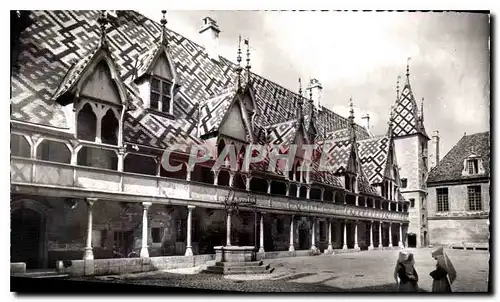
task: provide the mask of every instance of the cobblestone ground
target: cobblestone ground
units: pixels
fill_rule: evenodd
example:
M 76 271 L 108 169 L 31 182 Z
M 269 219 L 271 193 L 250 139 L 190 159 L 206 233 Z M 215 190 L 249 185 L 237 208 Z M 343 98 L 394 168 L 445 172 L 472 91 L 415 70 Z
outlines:
M 195 269 L 179 270 L 164 272 L 157 272 L 93 279 L 110 282 L 192 288 L 200 288 L 216 290 L 255 292 L 393 292 L 397 290 L 393 276 L 396 259 L 399 251 L 368 251 L 330 255 L 265 260 L 264 264 L 271 264 L 275 269 L 272 274 L 264 275 L 242 275 L 224 276 L 200 273 Z M 489 265 L 489 253 L 485 251 L 448 250 L 447 252 L 453 263 L 458 273 L 457 279 L 452 286 L 453 292 L 487 292 Z M 435 261 L 431 256 L 431 249 L 408 249 L 415 254 L 416 268 L 420 278 L 419 286 L 422 291 L 431 292 L 432 280 L 429 274 L 435 267 Z

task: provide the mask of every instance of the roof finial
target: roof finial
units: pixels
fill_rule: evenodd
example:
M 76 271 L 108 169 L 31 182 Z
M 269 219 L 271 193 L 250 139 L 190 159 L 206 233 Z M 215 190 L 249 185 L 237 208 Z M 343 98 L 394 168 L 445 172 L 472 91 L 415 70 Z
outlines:
M 399 82 L 401 78 L 401 77 L 399 74 L 397 77 L 397 82 L 396 89 L 397 95 L 396 102 L 398 102 L 399 98 L 399 87 L 400 89 L 399 84 Z
M 99 23 L 100 27 L 100 46 L 103 47 L 107 48 L 108 46 L 106 34 L 106 26 L 109 22 L 106 11 L 102 10 L 100 14 L 97 21 Z
M 352 96 L 351 95 L 349 102 L 350 100 L 349 108 L 350 106 L 350 113 L 349 117 L 350 125 L 349 129 L 350 137 L 352 141 L 355 141 L 355 132 L 354 113 L 354 106 L 352 98 Z
M 302 85 L 301 78 L 298 79 L 299 85 L 299 96 L 297 104 L 297 117 L 298 119 L 302 119 L 303 118 L 302 111 L 302 106 L 303 102 L 302 97 Z
M 162 10 L 162 18 L 160 21 L 162 27 L 161 29 L 160 42 L 164 44 L 165 45 L 169 44 L 168 43 L 166 32 L 166 26 L 167 22 L 166 17 L 166 10 Z
M 409 78 L 410 74 L 409 67 L 409 63 L 411 59 L 411 57 L 408 57 L 407 59 L 407 63 L 406 74 L 408 84 L 409 82 Z
M 245 67 L 247 75 L 247 83 L 251 82 L 250 81 L 250 71 L 251 67 L 250 62 L 250 51 L 249 42 L 249 38 L 246 38 L 243 43 L 247 45 L 247 51 L 246 56 L 247 54 L 246 63 L 246 67 Z
M 350 114 L 349 118 L 351 121 L 352 124 L 354 120 L 354 107 L 352 99 L 352 95 L 350 98 L 350 112 L 349 110 Z
M 392 137 L 393 133 L 393 127 L 392 129 L 393 124 L 394 114 L 394 106 L 391 106 L 390 111 L 388 123 L 388 136 L 391 137 Z
M 241 35 L 239 35 L 238 47 L 237 56 L 237 65 L 236 69 L 237 75 L 237 85 L 238 91 L 241 87 L 241 78 L 240 80 L 242 68 L 241 65 Z
M 422 97 L 421 102 L 421 107 L 420 112 L 421 110 L 421 120 L 423 123 L 424 119 L 424 97 Z

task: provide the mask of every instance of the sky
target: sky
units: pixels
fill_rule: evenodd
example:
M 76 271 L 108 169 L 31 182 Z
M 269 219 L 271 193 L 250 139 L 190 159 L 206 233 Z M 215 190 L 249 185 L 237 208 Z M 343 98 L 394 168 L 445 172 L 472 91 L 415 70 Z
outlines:
M 221 31 L 219 38 L 219 51 L 221 56 L 236 61 L 238 34 L 250 41 L 252 71 L 265 77 L 291 90 L 298 91 L 298 77 L 307 82 L 310 78 L 317 78 L 323 86 L 323 105 L 343 116 L 348 116 L 349 97 L 353 99 L 357 123 L 362 123 L 360 117 L 367 112 L 370 116 L 371 132 L 375 135 L 385 134 L 390 110 L 396 99 L 396 82 L 398 74 L 405 80 L 407 58 L 410 57 L 410 80 L 415 98 L 420 108 L 420 100 L 424 97 L 424 123 L 429 137 L 435 130 L 439 130 L 441 159 L 463 135 L 490 130 L 489 83 L 489 16 L 471 13 L 395 12 L 343 12 L 243 11 L 174 11 L 167 11 L 167 27 L 201 45 L 203 41 L 198 33 L 204 17 L 209 16 L 216 20 Z M 138 11 L 157 22 L 161 19 L 161 11 L 156 9 L 144 9 Z

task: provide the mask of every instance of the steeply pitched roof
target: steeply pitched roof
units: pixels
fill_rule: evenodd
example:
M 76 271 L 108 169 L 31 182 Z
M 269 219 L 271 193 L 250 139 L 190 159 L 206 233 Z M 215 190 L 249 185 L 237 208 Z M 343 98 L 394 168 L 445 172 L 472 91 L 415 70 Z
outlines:
M 148 69 L 158 51 L 161 26 L 138 13 L 131 11 L 124 11 L 114 24 L 107 29 L 107 38 L 110 54 L 123 82 L 134 108 L 125 114 L 124 127 L 124 141 L 162 149 L 173 142 L 189 145 L 203 143 L 199 136 L 214 130 L 220 122 L 216 107 L 225 107 L 227 100 L 224 90 L 235 85 L 236 74 L 234 63 L 222 57 L 217 61 L 211 60 L 204 48 L 167 28 L 168 52 L 178 77 L 179 91 L 173 98 L 173 120 L 146 108 L 133 80 Z M 11 79 L 11 119 L 64 129 L 68 128 L 62 106 L 56 102 L 53 97 L 60 87 L 68 87 L 77 80 L 81 72 L 93 55 L 100 38 L 99 26 L 96 21 L 99 15 L 99 11 L 30 11 L 29 16 L 32 22 L 20 35 L 20 68 L 13 71 Z M 288 136 L 296 126 L 297 100 L 302 97 L 302 103 L 307 104 L 307 99 L 259 75 L 250 72 L 249 78 L 258 113 L 255 117 L 254 132 L 258 142 L 279 141 L 283 143 L 291 140 Z M 335 133 L 336 147 L 332 146 L 331 154 L 334 165 L 346 168 L 351 143 L 345 142 L 349 120 L 323 107 L 315 112 L 315 128 L 320 137 L 327 133 Z M 343 184 L 331 174 L 320 173 L 317 179 L 336 186 Z M 356 136 L 359 141 L 370 137 L 367 130 L 355 124 Z M 307 129 L 312 106 L 304 105 L 303 110 Z M 282 129 L 276 129 L 277 125 L 287 125 Z
M 485 177 L 490 177 L 490 132 L 483 132 L 470 135 L 463 136 L 453 148 L 440 160 L 439 164 L 430 171 L 427 182 L 429 184 L 438 182 L 455 181 Z M 485 172 L 483 175 L 469 176 L 462 176 L 462 171 L 464 167 L 464 160 L 473 153 L 476 154 L 482 159 Z
M 428 137 L 426 133 L 423 125 L 418 114 L 417 104 L 414 97 L 409 78 L 409 71 L 407 71 L 407 77 L 406 82 L 400 95 L 393 112 L 393 136 L 396 137 L 403 136 L 420 133 L 426 137 Z
M 386 169 L 387 159 L 388 158 L 390 139 L 386 136 L 380 137 L 358 141 L 358 151 L 363 170 L 371 183 L 382 183 Z
M 61 106 L 53 102 L 51 98 L 75 60 L 80 61 L 94 49 L 99 39 L 99 27 L 96 21 L 100 12 L 94 11 L 31 11 L 30 18 L 34 21 L 21 34 L 21 51 L 18 59 L 22 62 L 20 69 L 12 74 L 12 118 L 38 124 L 62 128 L 68 128 Z M 180 80 L 180 90 L 185 96 L 180 103 L 174 103 L 173 111 L 191 112 L 194 105 L 209 99 L 234 82 L 234 64 L 223 58 L 218 62 L 211 60 L 203 48 L 173 31 L 167 29 L 171 57 Z M 136 76 L 136 67 L 147 66 L 146 62 L 152 55 L 152 47 L 156 48 L 161 29 L 160 25 L 133 11 L 127 11 L 108 30 L 109 47 L 124 82 L 128 83 Z M 283 87 L 258 75 L 251 73 L 251 78 L 260 115 L 255 120 L 262 125 L 271 125 L 290 120 L 295 115 L 297 94 Z M 317 124 L 321 130 L 325 127 L 327 132 L 347 127 L 347 120 L 324 107 L 317 117 Z M 304 115 L 309 114 L 308 106 L 304 106 Z M 281 103 L 277 107 L 275 95 L 279 97 Z

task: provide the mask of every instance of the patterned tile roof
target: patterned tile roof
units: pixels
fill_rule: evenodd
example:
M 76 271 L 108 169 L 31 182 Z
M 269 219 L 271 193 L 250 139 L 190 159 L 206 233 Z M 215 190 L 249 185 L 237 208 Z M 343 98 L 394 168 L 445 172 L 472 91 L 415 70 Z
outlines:
M 352 147 L 351 141 L 348 138 L 343 140 L 333 140 L 319 141 L 318 143 L 320 146 L 321 150 L 327 154 L 325 164 L 333 173 L 341 173 L 347 171 L 349 161 Z
M 180 85 L 179 92 L 174 96 L 173 107 L 174 119 L 169 119 L 146 108 L 133 80 L 148 69 L 160 47 L 158 41 L 162 26 L 138 13 L 131 11 L 121 11 L 119 17 L 106 31 L 110 54 L 123 81 L 134 108 L 125 114 L 124 127 L 124 141 L 163 149 L 172 142 L 190 144 L 201 143 L 200 136 L 216 129 L 222 120 L 222 112 L 227 111 L 231 98 L 228 88 L 235 84 L 235 64 L 221 56 L 219 62 L 210 59 L 204 48 L 167 28 L 168 51 Z M 11 79 L 11 119 L 64 129 L 68 128 L 62 106 L 54 100 L 72 85 L 95 54 L 99 40 L 98 11 L 30 11 L 29 16 L 31 23 L 20 33 L 19 69 L 14 70 Z M 290 142 L 297 125 L 297 100 L 302 97 L 305 126 L 309 127 L 311 109 L 306 98 L 254 73 L 250 73 L 248 81 L 253 88 L 257 111 L 255 118 L 254 131 L 258 142 L 270 142 L 276 144 Z M 321 110 L 315 109 L 315 127 L 319 136 L 325 133 L 336 133 L 330 149 L 330 159 L 338 170 L 347 165 L 350 147 L 350 143 L 344 140 L 349 120 L 322 106 Z M 357 140 L 369 138 L 367 130 L 355 124 Z M 338 185 L 338 179 L 326 174 L 321 176 L 325 182 Z
M 266 127 L 268 135 L 268 143 L 272 145 L 284 146 L 285 147 L 293 143 L 296 136 L 300 121 L 299 119 L 293 119 L 288 121 L 280 123 Z
M 358 141 L 358 152 L 360 160 L 363 170 L 368 178 L 369 182 L 373 184 L 382 183 L 386 169 L 387 159 L 388 157 L 390 140 L 386 135 L 381 137 L 375 138 Z
M 463 136 L 458 142 L 439 162 L 439 164 L 430 171 L 427 182 L 428 184 L 446 181 L 455 181 L 472 179 L 486 177 L 490 177 L 490 131 Z M 483 162 L 485 174 L 483 174 L 472 176 L 462 176 L 462 171 L 464 167 L 464 160 L 472 154 L 477 155 Z
M 235 99 L 236 94 L 236 90 L 233 88 L 228 88 L 217 95 L 203 102 L 200 108 L 199 118 L 198 135 L 201 136 L 211 133 L 218 130 L 228 111 L 228 110 Z
M 393 135 L 396 137 L 420 133 L 427 137 L 426 133 L 420 118 L 418 115 L 417 104 L 414 97 L 411 87 L 408 74 L 407 79 L 405 84 L 394 109 L 393 114 Z

